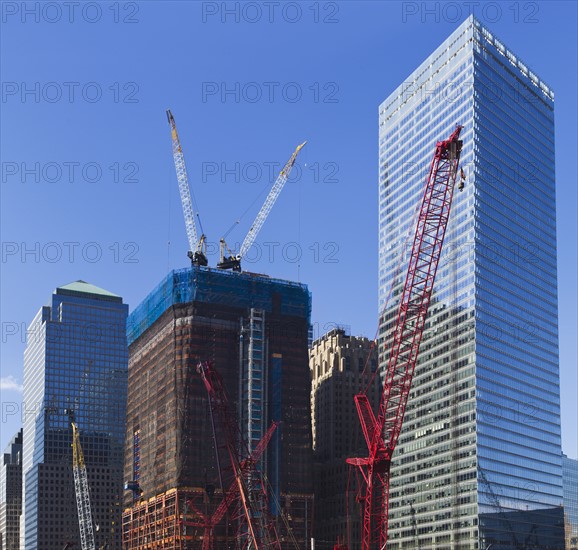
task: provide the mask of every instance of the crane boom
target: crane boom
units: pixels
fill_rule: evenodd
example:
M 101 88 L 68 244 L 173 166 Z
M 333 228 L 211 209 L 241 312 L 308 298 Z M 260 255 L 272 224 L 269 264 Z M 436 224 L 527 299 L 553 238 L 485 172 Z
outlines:
M 462 144 L 459 136 L 462 128 L 459 124 L 448 139 L 437 143 L 421 205 L 405 282 L 399 305 L 383 386 L 383 390 L 377 416 L 373 412 L 366 393 L 356 394 L 355 401 L 362 429 L 369 451 L 368 458 L 347 458 L 348 463 L 359 468 L 365 483 L 365 491 L 361 499 L 363 506 L 362 550 L 368 550 L 376 543 L 380 550 L 384 550 L 387 544 L 389 496 L 390 464 L 401 429 L 425 323 L 450 211 Z
M 279 174 L 268 195 L 246 236 L 240 248 L 238 255 L 225 258 L 224 251 L 226 244 L 221 238 L 221 260 L 217 267 L 225 269 L 232 268 L 233 270 L 240 271 L 240 262 L 254 242 L 287 181 L 300 150 L 304 147 L 307 142 L 299 144 Z
M 168 121 L 171 127 L 172 150 L 178 183 L 184 218 L 189 248 L 188 255 L 193 264 L 207 266 L 207 261 L 205 247 L 205 236 L 202 234 L 200 239 L 198 238 L 194 211 L 191 196 L 184 156 L 178 134 L 175 120 L 170 110 L 166 111 Z
M 203 528 L 204 530 L 202 550 L 212 550 L 213 546 L 213 530 L 219 523 L 226 513 L 239 498 L 239 487 L 236 481 L 233 481 L 228 489 L 223 495 L 223 499 L 210 517 L 202 512 L 189 500 L 189 504 L 195 513 L 201 519 L 183 522 L 186 525 Z M 256 464 L 261 458 L 280 422 L 273 422 L 265 434 L 248 457 L 242 460 L 239 467 L 241 474 L 245 476 L 251 473 L 254 469 Z
M 239 255 L 242 258 L 254 242 L 283 188 L 295 163 L 297 156 L 306 143 L 306 141 L 297 147 L 284 167 L 281 171 L 278 177 L 270 191 L 261 209 L 257 215 L 240 248 Z
M 86 469 L 84 458 L 80 442 L 79 431 L 76 424 L 72 421 L 73 439 L 73 473 L 78 514 L 81 543 L 81 550 L 95 550 L 95 540 L 92 520 L 92 516 Z

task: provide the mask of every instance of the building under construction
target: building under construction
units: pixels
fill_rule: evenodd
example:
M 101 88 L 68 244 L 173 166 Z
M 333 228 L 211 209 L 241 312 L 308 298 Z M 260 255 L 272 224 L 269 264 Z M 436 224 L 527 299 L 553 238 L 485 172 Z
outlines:
M 208 394 L 198 370 L 199 362 L 209 361 L 221 375 L 231 410 L 231 424 L 240 427 L 241 435 L 250 451 L 263 438 L 273 421 L 280 421 L 257 466 L 259 476 L 265 481 L 269 513 L 273 519 L 282 548 L 306 548 L 311 532 L 313 505 L 308 353 L 311 301 L 306 285 L 273 279 L 263 275 L 234 272 L 193 265 L 170 273 L 130 315 L 127 327 L 129 350 L 129 387 L 125 454 L 126 506 L 123 516 L 123 549 L 152 549 L 235 548 L 238 544 L 233 510 L 216 519 L 225 492 L 235 480 L 225 448 L 226 430 L 218 418 L 213 418 Z

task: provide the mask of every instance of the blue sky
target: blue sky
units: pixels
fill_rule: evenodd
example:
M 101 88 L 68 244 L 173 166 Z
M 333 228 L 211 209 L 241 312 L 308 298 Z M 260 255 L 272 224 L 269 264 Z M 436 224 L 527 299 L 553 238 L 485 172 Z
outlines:
M 276 173 L 298 143 L 308 140 L 292 176 L 244 265 L 249 270 L 307 283 L 313 294 L 314 335 L 318 336 L 336 324 L 348 326 L 352 333 L 374 336 L 377 320 L 377 159 L 378 106 L 467 16 L 471 11 L 555 91 L 559 264 L 560 338 L 563 447 L 568 456 L 578 457 L 576 434 L 577 232 L 576 2 L 263 2 L 149 2 L 2 2 L 1 75 L 2 256 L 1 301 L 2 330 L 0 451 L 20 426 L 22 370 L 25 328 L 56 287 L 80 278 L 121 295 L 133 309 L 170 269 L 187 266 L 187 246 L 164 109 L 171 108 L 178 125 L 194 194 L 215 265 L 218 239 L 250 207 L 227 239 L 231 246 L 242 241 Z

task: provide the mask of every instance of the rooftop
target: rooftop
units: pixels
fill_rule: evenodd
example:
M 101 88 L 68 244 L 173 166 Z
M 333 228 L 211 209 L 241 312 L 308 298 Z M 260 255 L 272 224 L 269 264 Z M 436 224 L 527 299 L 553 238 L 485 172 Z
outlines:
M 279 295 L 281 314 L 310 318 L 311 310 L 311 296 L 306 285 L 299 283 L 272 278 L 265 275 L 243 272 L 228 271 L 206 267 L 193 266 L 172 271 L 145 298 L 130 314 L 127 323 L 127 335 L 129 345 L 144 333 L 167 309 L 176 304 L 197 302 L 217 304 L 240 308 L 258 308 L 269 312 L 273 310 L 274 295 Z
M 106 290 L 81 280 L 76 281 L 59 287 L 55 290 L 55 294 L 77 296 L 95 299 L 101 299 L 109 301 L 122 302 L 122 297 L 121 297 Z

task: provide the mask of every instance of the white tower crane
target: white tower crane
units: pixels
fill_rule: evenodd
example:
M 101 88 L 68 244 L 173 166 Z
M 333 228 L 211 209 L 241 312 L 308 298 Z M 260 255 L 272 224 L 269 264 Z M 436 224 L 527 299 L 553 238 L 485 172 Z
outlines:
M 241 271 L 241 260 L 254 242 L 283 188 L 295 163 L 297 156 L 306 143 L 306 141 L 297 146 L 297 147 L 275 181 L 261 209 L 257 215 L 240 248 L 239 252 L 236 256 L 231 253 L 226 244 L 224 238 L 220 238 L 220 261 L 217 265 L 218 268 L 225 269 L 230 269 L 237 271 Z M 225 251 L 229 251 L 229 256 L 225 257 Z
M 188 179 L 184 156 L 182 150 L 174 117 L 169 109 L 166 112 L 171 129 L 172 148 L 183 211 L 187 236 L 189 245 L 188 257 L 191 259 L 192 264 L 206 266 L 207 264 L 205 236 L 203 233 L 198 239 L 195 217 Z

